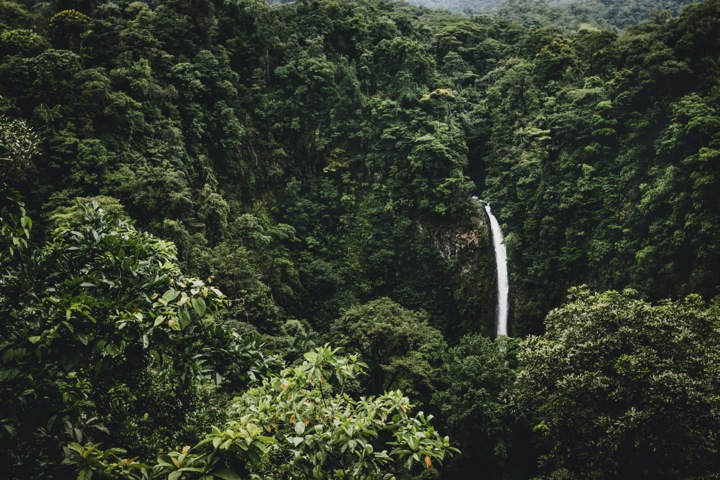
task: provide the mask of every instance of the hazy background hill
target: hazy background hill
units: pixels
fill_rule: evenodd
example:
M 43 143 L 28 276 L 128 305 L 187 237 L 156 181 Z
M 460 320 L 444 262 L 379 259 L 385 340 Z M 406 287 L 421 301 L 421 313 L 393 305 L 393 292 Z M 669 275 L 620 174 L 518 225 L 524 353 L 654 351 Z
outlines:
M 627 1 L 613 0 L 513 0 L 407 0 L 412 4 L 433 8 L 440 8 L 455 12 L 469 14 L 483 14 L 494 13 L 500 16 L 518 21 L 526 25 L 589 23 L 625 28 L 630 25 L 646 21 L 656 14 L 669 14 L 675 17 L 685 5 L 697 2 L 690 0 L 631 0 Z

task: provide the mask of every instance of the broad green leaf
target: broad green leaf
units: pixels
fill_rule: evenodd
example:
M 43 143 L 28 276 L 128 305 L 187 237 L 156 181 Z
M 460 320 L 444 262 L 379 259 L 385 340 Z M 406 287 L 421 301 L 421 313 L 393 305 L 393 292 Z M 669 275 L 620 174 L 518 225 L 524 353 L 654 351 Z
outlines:
M 178 311 L 178 316 L 180 329 L 183 329 L 188 326 L 191 322 L 191 318 L 189 313 L 186 307 L 182 306 Z
M 91 480 L 92 476 L 93 473 L 91 468 L 87 466 L 87 468 L 82 469 L 78 474 L 77 480 Z
M 169 289 L 164 293 L 162 297 L 166 302 L 165 304 L 166 304 L 172 301 L 179 296 L 179 292 L 177 290 L 173 289 Z
M 198 315 L 199 316 L 203 316 L 206 310 L 206 304 L 203 298 L 199 297 L 194 297 L 192 300 L 192 304 L 193 308 Z

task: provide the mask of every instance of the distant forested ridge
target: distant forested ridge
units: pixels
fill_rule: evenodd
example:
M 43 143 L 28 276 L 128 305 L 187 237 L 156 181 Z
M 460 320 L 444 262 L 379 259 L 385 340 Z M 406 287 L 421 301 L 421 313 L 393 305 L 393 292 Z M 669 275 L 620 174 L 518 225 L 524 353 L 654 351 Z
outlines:
M 414 0 L 406 3 L 433 9 L 443 9 L 454 13 L 473 14 L 487 14 L 504 2 L 501 0 Z
M 445 9 L 452 12 L 468 14 L 493 14 L 528 25 L 536 26 L 553 24 L 557 25 L 576 26 L 582 23 L 589 23 L 595 25 L 622 28 L 650 20 L 653 15 L 665 15 L 676 16 L 685 6 L 696 2 L 696 0 L 636 0 L 630 1 L 602 0 L 413 0 L 408 3 L 435 9 Z
M 275 478 L 345 475 L 431 475 L 444 459 L 445 478 L 629 478 L 686 478 L 717 474 L 715 355 L 720 256 L 720 0 L 693 3 L 674 18 L 596 3 L 604 21 L 529 21 L 513 14 L 468 16 L 378 0 L 310 0 L 270 5 L 260 0 L 64 1 L 0 1 L 0 316 L 0 397 L 11 399 L 0 407 L 0 458 L 14 477 L 66 478 L 68 471 L 107 475 L 128 467 L 115 445 L 156 464 L 155 476 L 193 467 L 230 479 L 226 470 Z M 488 200 L 504 229 L 509 258 L 512 337 L 494 343 L 495 265 L 486 219 L 472 197 Z M 698 414 L 687 429 L 657 430 L 657 419 L 676 414 L 675 408 Z M 405 392 L 461 447 L 458 455 L 425 415 L 411 416 Z M 354 429 L 377 412 L 384 414 L 383 431 Z M 521 2 L 507 2 L 497 12 L 523 11 Z M 575 345 L 583 345 L 586 362 L 575 363 Z M 663 378 L 647 374 L 662 364 Z M 664 392 L 646 400 L 643 391 Z

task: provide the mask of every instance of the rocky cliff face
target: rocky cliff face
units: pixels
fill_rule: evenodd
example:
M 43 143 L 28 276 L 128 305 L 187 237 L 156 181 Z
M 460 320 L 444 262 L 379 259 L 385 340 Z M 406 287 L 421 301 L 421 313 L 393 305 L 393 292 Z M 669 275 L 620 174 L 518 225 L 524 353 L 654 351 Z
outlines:
M 441 281 L 445 283 L 444 288 L 448 290 L 453 299 L 455 308 L 462 319 L 461 323 L 448 326 L 447 334 L 451 337 L 457 336 L 462 332 L 473 331 L 491 335 L 494 331 L 496 298 L 495 259 L 487 219 L 480 208 L 475 215 L 446 229 L 427 233 L 432 236 L 434 246 L 445 270 Z

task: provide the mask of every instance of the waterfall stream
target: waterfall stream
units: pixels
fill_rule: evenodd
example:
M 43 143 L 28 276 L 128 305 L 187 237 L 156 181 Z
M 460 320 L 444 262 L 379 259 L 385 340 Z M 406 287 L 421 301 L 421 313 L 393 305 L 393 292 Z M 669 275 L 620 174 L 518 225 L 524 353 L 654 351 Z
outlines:
M 484 207 L 490 221 L 490 225 L 496 261 L 498 302 L 497 307 L 497 336 L 507 336 L 508 301 L 509 289 L 506 248 L 501 228 L 498 221 L 491 211 L 490 205 L 485 203 Z

